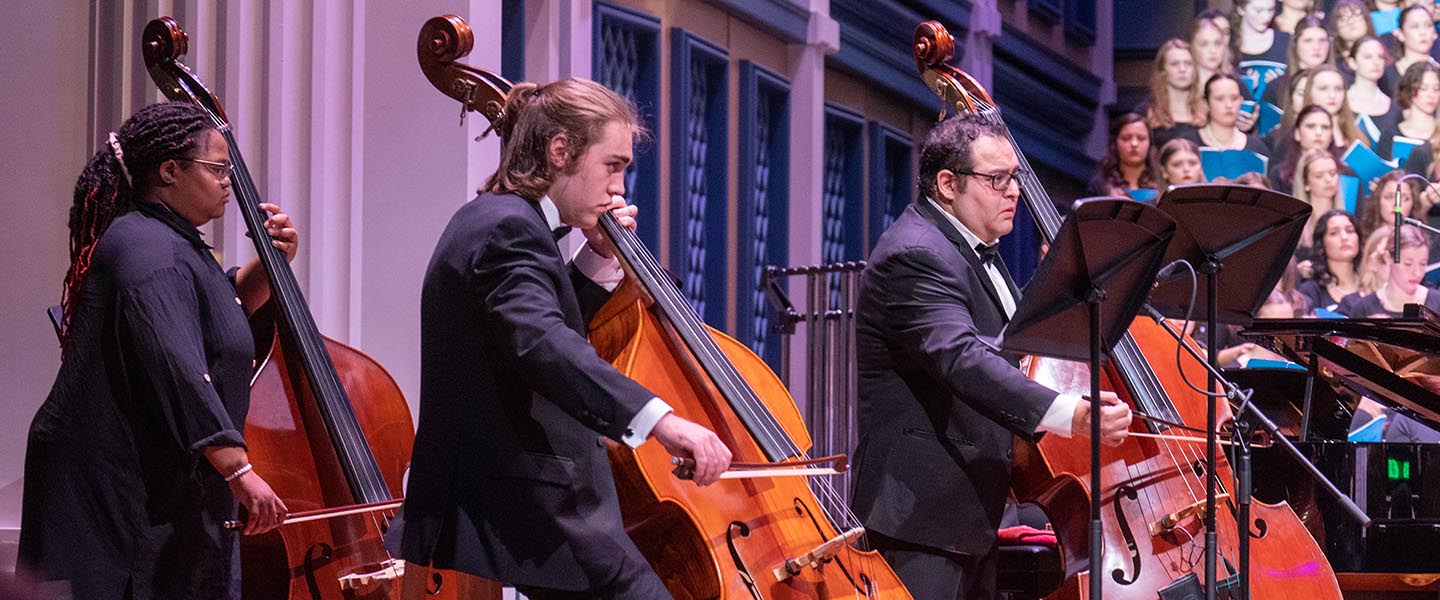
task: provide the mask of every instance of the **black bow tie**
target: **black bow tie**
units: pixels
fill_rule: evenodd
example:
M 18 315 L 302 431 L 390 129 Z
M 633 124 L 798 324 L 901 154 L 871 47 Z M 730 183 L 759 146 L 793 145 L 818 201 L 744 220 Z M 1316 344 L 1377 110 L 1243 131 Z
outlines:
M 975 245 L 975 251 L 984 264 L 988 266 L 993 264 L 995 260 L 999 257 L 999 248 L 998 244 L 988 246 L 982 243 Z
M 572 231 L 573 227 L 568 225 L 562 225 L 559 227 L 555 228 L 552 232 L 555 241 L 557 242 Z

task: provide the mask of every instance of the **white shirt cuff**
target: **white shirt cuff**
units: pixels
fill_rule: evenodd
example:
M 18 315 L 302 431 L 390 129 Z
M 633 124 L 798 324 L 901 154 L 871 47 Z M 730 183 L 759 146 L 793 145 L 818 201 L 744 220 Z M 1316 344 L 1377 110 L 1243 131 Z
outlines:
M 1039 426 L 1039 430 L 1051 433 L 1068 438 L 1073 436 L 1072 427 L 1076 406 L 1082 399 L 1081 394 L 1071 393 L 1063 393 L 1058 395 L 1047 410 Z
M 627 427 L 626 433 L 620 440 L 632 448 L 638 448 L 648 439 L 653 428 L 661 418 L 673 411 L 672 407 L 656 396 L 650 400 L 632 419 Z
M 617 258 L 604 258 L 597 254 L 588 244 L 584 244 L 575 256 L 574 261 L 575 266 L 588 278 L 608 291 L 613 291 L 624 278 L 624 272 Z

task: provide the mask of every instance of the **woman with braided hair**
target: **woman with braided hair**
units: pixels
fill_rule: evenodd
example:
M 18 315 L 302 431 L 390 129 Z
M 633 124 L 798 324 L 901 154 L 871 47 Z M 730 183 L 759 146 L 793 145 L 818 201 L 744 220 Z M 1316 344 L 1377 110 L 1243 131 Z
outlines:
M 248 408 L 254 341 L 246 316 L 269 298 L 267 277 L 257 262 L 226 272 L 219 265 L 196 228 L 224 214 L 230 187 L 228 145 L 201 110 L 184 103 L 163 103 L 142 108 L 104 142 L 78 178 L 70 214 L 71 260 L 63 295 L 62 363 L 53 388 L 31 424 L 27 446 L 19 567 L 40 581 L 41 597 L 131 600 L 239 598 L 239 539 L 221 523 L 237 517 L 237 502 L 249 512 L 244 534 L 257 534 L 275 528 L 287 509 L 263 479 L 250 468 L 241 432 Z M 293 259 L 299 234 L 277 206 L 262 203 L 272 244 Z

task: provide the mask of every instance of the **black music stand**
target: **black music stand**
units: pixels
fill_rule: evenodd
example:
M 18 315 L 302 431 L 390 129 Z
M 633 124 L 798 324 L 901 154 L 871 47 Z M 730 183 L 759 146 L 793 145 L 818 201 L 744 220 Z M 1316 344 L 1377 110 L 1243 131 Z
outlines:
M 1216 390 L 1218 329 L 1221 323 L 1249 325 L 1286 270 L 1312 209 L 1307 203 L 1277 192 L 1245 186 L 1200 184 L 1170 187 L 1156 205 L 1178 222 L 1178 230 L 1165 261 L 1186 260 L 1204 274 L 1209 372 L 1207 390 Z M 1241 598 L 1248 599 L 1249 526 L 1248 429 L 1237 426 L 1235 433 L 1240 483 L 1240 569 Z M 1188 281 L 1159 282 L 1151 297 L 1150 305 L 1169 318 L 1188 318 L 1195 297 Z M 1207 470 L 1206 545 L 1206 600 L 1215 599 L 1218 539 L 1216 531 L 1216 475 L 1213 467 Z M 1217 464 L 1216 393 L 1207 394 L 1207 459 L 1210 465 Z M 1245 266 L 1226 271 L 1223 279 L 1219 274 L 1227 264 Z M 1246 405 L 1242 404 L 1235 417 L 1238 426 Z
M 1091 445 L 1090 599 L 1099 600 L 1102 595 L 1103 535 L 1101 522 L 1100 391 L 1101 360 L 1106 350 L 1113 347 L 1123 335 L 1146 298 L 1177 225 L 1171 218 L 1153 206 L 1126 199 L 1102 199 L 1076 203 L 1037 270 L 1013 317 L 1001 335 L 1001 345 L 1004 350 L 1090 363 Z
M 1247 186 L 1199 184 L 1172 186 L 1162 195 L 1156 206 L 1177 221 L 1178 229 L 1164 263 L 1185 259 L 1206 275 L 1213 290 L 1206 299 L 1207 306 L 1213 300 L 1216 321 L 1228 324 L 1248 325 L 1284 273 L 1312 210 L 1307 203 L 1281 193 Z M 1150 297 L 1150 305 L 1170 318 L 1184 318 L 1191 302 L 1190 286 L 1184 281 L 1161 281 Z M 1223 279 L 1215 276 L 1228 264 L 1246 267 L 1228 271 Z

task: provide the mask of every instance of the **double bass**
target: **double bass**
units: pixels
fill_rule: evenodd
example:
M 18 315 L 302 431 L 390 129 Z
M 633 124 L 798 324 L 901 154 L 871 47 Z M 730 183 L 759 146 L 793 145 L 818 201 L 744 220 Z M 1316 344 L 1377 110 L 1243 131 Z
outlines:
M 293 273 L 282 253 L 269 244 L 258 192 L 219 100 L 178 59 L 187 52 L 188 36 L 171 17 L 153 19 L 143 31 L 142 50 L 151 78 L 169 99 L 198 105 L 210 118 L 230 146 L 232 192 L 269 281 L 272 299 L 267 308 L 276 325 L 251 384 L 251 403 L 245 426 L 249 459 L 291 511 L 278 530 L 241 539 L 243 598 L 307 600 L 431 598 L 500 598 L 498 584 L 452 573 L 407 566 L 384 550 L 383 535 L 400 502 L 402 476 L 409 463 L 414 434 L 409 408 L 396 382 L 376 361 L 359 351 L 320 334 Z
M 775 599 L 790 598 L 910 598 L 897 576 L 876 552 L 858 550 L 853 544 L 864 532 L 854 514 L 827 514 L 816 494 L 836 498 L 842 493 L 812 471 L 806 449 L 811 445 L 798 409 L 777 376 L 743 344 L 705 325 L 662 266 L 634 234 L 607 212 L 599 220 L 626 272 L 626 280 L 590 323 L 590 339 L 600 356 L 671 404 L 678 415 L 708 427 L 724 440 L 738 463 L 750 463 L 787 476 L 730 478 L 701 489 L 672 472 L 675 460 L 658 444 L 644 444 L 637 451 L 611 443 L 609 452 L 626 530 L 675 598 Z M 470 51 L 474 36 L 461 17 L 447 15 L 431 19 L 422 27 L 417 49 L 422 70 L 437 89 L 493 120 L 502 111 L 510 83 L 490 73 L 454 62 Z
M 1088 598 L 1090 577 L 1102 577 L 1106 597 L 1141 598 L 1204 598 L 1203 564 L 1206 479 L 1211 474 L 1201 448 L 1208 400 L 1189 383 L 1207 381 L 1203 366 L 1186 355 L 1181 356 L 1175 340 L 1154 322 L 1137 320 L 1111 352 L 1102 377 L 1103 386 L 1131 404 L 1137 416 L 1131 430 L 1151 437 L 1130 436 L 1121 447 L 1102 449 L 1102 464 L 1091 465 L 1088 438 L 1048 436 L 1035 445 L 1016 442 L 1014 487 L 1019 499 L 1040 505 L 1054 522 L 1069 577 L 1052 598 Z M 1238 597 L 1238 535 L 1252 536 L 1250 590 L 1256 598 L 1341 598 L 1335 576 L 1320 548 L 1287 504 L 1253 503 L 1251 524 L 1237 524 L 1235 503 L 1223 482 L 1233 481 L 1232 469 L 1222 453 L 1213 469 L 1226 510 L 1217 510 L 1218 597 Z M 917 28 L 912 51 L 923 80 L 950 108 L 979 115 L 1003 126 L 999 112 L 987 91 L 964 72 L 946 63 L 953 54 L 954 40 L 937 21 L 927 21 Z M 1062 219 L 1007 128 L 1006 135 L 1021 162 L 1021 196 L 1046 243 L 1054 240 Z M 1061 392 L 1089 393 L 1088 365 L 1032 356 L 1029 363 L 1029 377 Z M 1105 549 L 1103 559 L 1087 555 L 1090 502 L 1101 502 Z M 1088 490 L 1091 469 L 1100 469 L 1102 490 Z M 1218 420 L 1231 419 L 1227 405 Z

